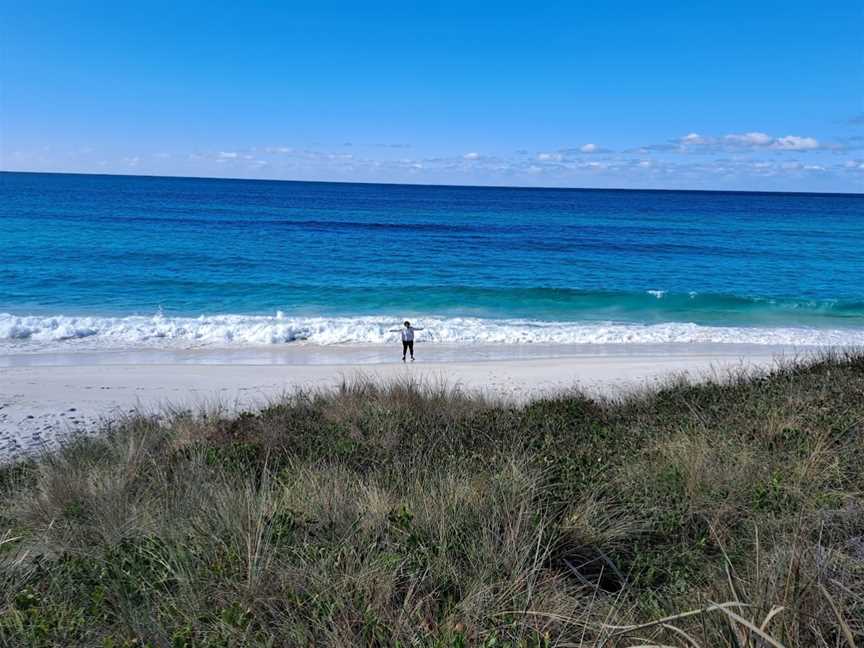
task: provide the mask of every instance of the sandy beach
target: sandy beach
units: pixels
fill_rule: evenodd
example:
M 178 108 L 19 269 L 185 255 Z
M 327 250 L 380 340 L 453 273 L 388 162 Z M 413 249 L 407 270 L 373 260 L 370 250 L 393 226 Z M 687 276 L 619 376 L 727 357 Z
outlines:
M 0 459 L 51 447 L 77 433 L 92 432 L 111 419 L 136 411 L 157 413 L 167 408 L 200 409 L 217 407 L 233 410 L 256 407 L 295 390 L 329 388 L 344 380 L 366 375 L 379 381 L 409 377 L 442 382 L 466 390 L 482 392 L 494 398 L 518 402 L 574 388 L 611 396 L 678 374 L 694 380 L 743 368 L 767 367 L 777 360 L 801 355 L 807 351 L 777 347 L 663 345 L 636 348 L 619 346 L 609 347 L 513 349 L 493 346 L 470 352 L 458 347 L 421 348 L 415 364 L 393 361 L 393 349 L 378 347 L 295 347 L 279 349 L 231 349 L 196 351 L 135 351 L 94 353 L 6 354 L 0 357 Z

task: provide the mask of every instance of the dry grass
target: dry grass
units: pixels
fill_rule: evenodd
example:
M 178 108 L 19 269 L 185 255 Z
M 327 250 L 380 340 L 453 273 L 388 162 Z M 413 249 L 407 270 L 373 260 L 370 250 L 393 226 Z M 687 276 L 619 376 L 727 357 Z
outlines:
M 765 376 L 741 374 L 696 385 L 681 381 L 615 402 L 597 401 L 575 393 L 514 407 L 477 398 L 441 384 L 347 382 L 334 392 L 296 393 L 264 409 L 236 416 L 176 412 L 167 418 L 133 417 L 113 424 L 101 437 L 77 442 L 51 455 L 0 468 L 0 644 L 11 646 L 550 646 L 849 647 L 864 644 L 864 355 L 847 353 L 805 364 L 786 363 Z

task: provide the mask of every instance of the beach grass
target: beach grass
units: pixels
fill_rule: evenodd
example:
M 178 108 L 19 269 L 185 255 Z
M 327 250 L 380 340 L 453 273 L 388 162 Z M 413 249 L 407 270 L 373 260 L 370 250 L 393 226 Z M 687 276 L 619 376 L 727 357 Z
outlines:
M 569 392 L 517 406 L 504 404 L 440 384 L 354 380 L 330 392 L 296 392 L 262 410 L 238 414 L 173 411 L 160 416 L 130 416 L 44 456 L 16 461 L 0 468 L 0 644 L 8 646 L 220 646 L 525 646 L 864 647 L 864 353 L 852 352 L 781 364 L 764 373 L 742 372 L 692 384 L 680 378 L 612 401 Z

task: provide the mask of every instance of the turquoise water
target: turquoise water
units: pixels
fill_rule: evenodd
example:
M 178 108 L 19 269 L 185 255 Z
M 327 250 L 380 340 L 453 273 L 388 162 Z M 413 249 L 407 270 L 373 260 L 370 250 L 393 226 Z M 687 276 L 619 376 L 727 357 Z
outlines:
M 407 317 L 428 325 L 427 342 L 570 342 L 747 341 L 789 343 L 860 343 L 864 326 L 864 195 L 471 188 L 41 174 L 1 173 L 0 186 L 0 340 L 8 345 L 61 343 L 87 338 L 92 345 L 281 343 L 302 340 L 324 343 L 372 343 L 389 341 L 388 325 Z

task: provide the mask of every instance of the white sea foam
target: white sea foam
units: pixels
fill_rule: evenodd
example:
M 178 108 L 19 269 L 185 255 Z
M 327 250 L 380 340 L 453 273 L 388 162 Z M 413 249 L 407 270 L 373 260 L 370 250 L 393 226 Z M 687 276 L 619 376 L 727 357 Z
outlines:
M 345 344 L 377 344 L 397 342 L 398 334 L 389 331 L 399 326 L 400 319 L 380 316 L 356 317 L 292 317 L 279 312 L 272 316 L 226 315 L 192 317 L 140 316 L 118 317 L 28 316 L 0 314 L 0 350 L 66 348 L 70 346 L 97 349 L 152 347 L 182 348 L 275 345 L 305 341 L 322 345 Z M 651 324 L 617 323 L 551 322 L 514 319 L 415 317 L 415 325 L 425 327 L 417 336 L 418 342 L 449 344 L 627 344 L 708 343 L 760 344 L 794 346 L 864 346 L 864 329 L 838 329 L 787 327 L 766 328 L 705 326 L 689 323 L 667 323 Z

